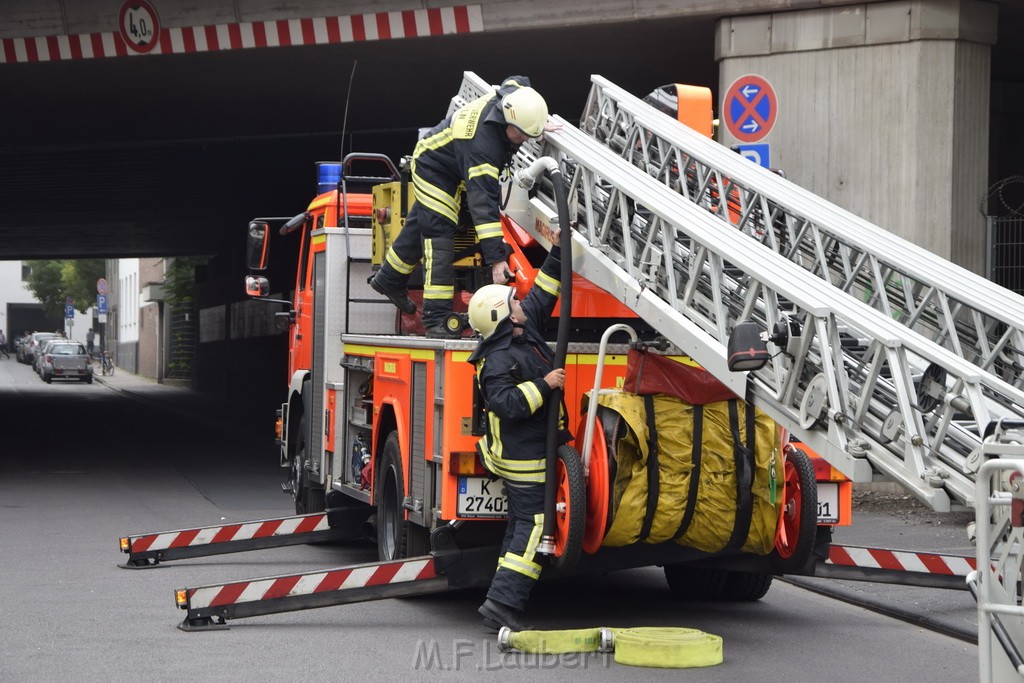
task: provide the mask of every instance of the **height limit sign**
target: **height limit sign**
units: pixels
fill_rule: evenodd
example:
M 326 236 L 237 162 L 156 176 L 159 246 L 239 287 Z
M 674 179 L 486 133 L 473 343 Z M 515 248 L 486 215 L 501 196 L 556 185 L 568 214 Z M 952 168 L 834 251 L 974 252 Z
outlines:
M 774 89 L 766 79 L 758 75 L 748 74 L 735 80 L 727 91 L 724 100 L 723 111 L 728 131 L 740 142 L 751 143 L 760 141 L 769 133 L 774 125 L 778 111 L 778 101 Z

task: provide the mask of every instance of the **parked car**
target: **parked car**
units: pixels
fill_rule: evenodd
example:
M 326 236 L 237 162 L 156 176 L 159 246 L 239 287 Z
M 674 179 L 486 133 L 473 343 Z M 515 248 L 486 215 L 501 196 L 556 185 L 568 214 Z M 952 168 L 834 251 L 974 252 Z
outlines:
M 59 341 L 49 342 L 46 352 L 41 354 L 40 369 L 40 375 L 45 382 L 51 383 L 53 379 L 73 379 L 93 383 L 93 367 L 84 345 L 79 342 Z
M 51 332 L 35 332 L 31 334 L 27 343 L 23 345 L 21 356 L 19 359 L 22 363 L 28 364 L 32 364 L 36 353 L 41 350 L 42 342 L 61 336 L 59 334 Z
M 17 337 L 14 343 L 14 347 L 16 358 L 19 363 L 23 363 L 23 356 L 24 348 L 30 339 L 30 335 L 26 334 Z
M 43 357 L 53 343 L 56 342 L 66 341 L 60 337 L 55 337 L 50 339 L 42 340 L 34 354 L 33 354 L 31 363 L 34 371 L 41 377 L 41 362 Z

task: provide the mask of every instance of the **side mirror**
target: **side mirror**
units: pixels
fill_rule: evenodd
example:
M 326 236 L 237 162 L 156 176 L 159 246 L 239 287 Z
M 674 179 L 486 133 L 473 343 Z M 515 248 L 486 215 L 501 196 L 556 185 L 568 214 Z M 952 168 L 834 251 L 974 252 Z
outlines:
M 248 296 L 257 297 L 266 297 L 269 293 L 270 286 L 267 277 L 258 276 L 246 276 L 245 281 L 245 291 Z
M 248 227 L 247 250 L 247 264 L 249 269 L 259 271 L 265 270 L 268 264 L 269 252 L 269 224 L 264 221 L 251 221 Z
M 729 337 L 727 348 L 727 364 L 730 371 L 748 371 L 761 369 L 771 358 L 766 341 L 762 336 L 758 325 L 751 321 L 744 321 L 736 325 Z

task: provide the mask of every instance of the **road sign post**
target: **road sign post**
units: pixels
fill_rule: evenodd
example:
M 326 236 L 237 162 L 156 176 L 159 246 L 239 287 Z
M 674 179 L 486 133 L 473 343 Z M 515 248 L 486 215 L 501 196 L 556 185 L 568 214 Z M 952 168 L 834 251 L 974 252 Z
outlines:
M 74 301 L 72 297 L 67 297 L 65 304 L 65 315 L 67 330 L 67 334 L 68 338 L 71 338 L 75 314 L 74 307 Z

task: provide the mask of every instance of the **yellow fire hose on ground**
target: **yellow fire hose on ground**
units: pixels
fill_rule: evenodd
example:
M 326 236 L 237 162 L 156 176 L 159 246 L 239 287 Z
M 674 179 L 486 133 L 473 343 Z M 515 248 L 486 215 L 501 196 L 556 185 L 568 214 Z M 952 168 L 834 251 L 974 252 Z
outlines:
M 504 626 L 498 633 L 498 644 L 501 651 L 514 650 L 535 654 L 562 654 L 580 652 L 614 652 L 614 662 L 625 665 L 666 668 L 690 668 L 717 665 L 723 662 L 723 642 L 721 637 L 694 629 L 663 627 L 615 628 L 606 627 L 585 629 L 540 631 L 536 630 L 515 632 Z

